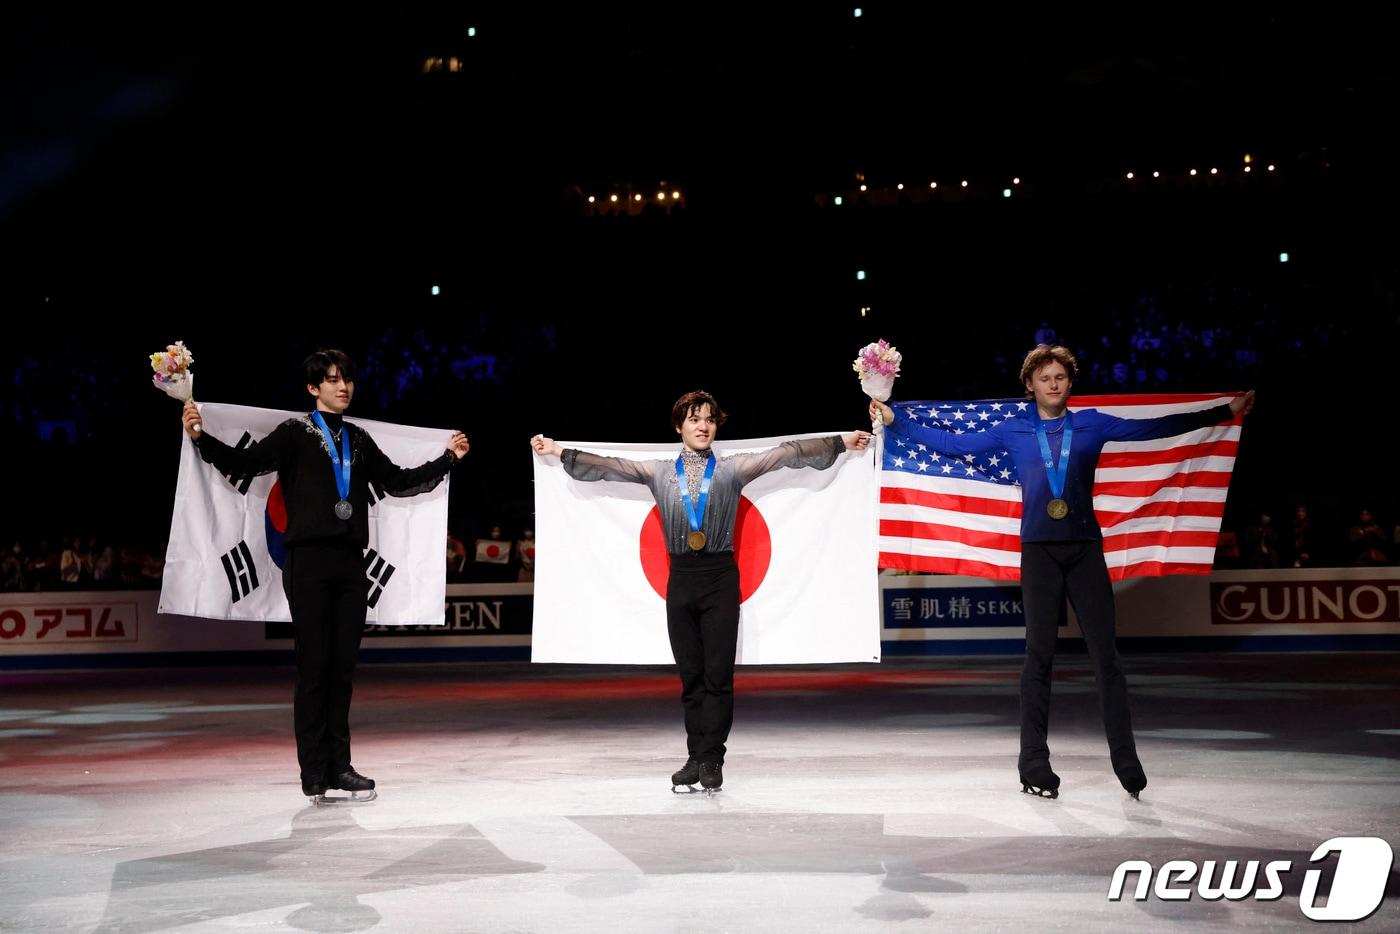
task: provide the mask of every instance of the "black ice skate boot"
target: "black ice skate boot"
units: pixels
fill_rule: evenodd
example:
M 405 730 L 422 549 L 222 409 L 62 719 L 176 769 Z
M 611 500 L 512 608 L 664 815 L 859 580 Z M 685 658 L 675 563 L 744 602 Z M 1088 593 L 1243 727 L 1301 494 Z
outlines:
M 702 787 L 707 793 L 712 793 L 720 790 L 723 782 L 722 763 L 716 762 L 704 762 L 699 765 L 699 780 Z
M 695 791 L 694 785 L 700 780 L 700 763 L 693 758 L 689 758 L 683 767 L 671 776 L 672 786 L 672 791 L 676 793 L 687 793 L 677 790 L 685 786 L 691 792 Z
M 1054 799 L 1058 797 L 1058 789 L 1060 785 L 1060 778 L 1051 769 L 1047 760 L 1021 766 L 1019 770 L 1023 793 Z

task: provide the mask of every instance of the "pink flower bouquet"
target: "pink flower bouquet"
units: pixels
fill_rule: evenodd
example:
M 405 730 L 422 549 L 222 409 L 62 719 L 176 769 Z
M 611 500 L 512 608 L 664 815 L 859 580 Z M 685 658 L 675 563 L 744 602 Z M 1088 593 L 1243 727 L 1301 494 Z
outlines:
M 853 364 L 853 369 L 859 376 L 862 390 L 871 398 L 881 402 L 888 401 L 892 392 L 894 379 L 898 376 L 902 355 L 883 339 L 862 348 Z M 876 420 L 873 431 L 878 434 L 883 428 L 882 422 Z

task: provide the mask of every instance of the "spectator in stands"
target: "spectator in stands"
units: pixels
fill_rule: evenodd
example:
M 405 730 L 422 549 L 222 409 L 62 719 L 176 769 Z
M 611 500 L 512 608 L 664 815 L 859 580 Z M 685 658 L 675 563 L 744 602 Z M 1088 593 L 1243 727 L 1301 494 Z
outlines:
M 1292 566 L 1298 568 L 1315 566 L 1317 558 L 1315 542 L 1308 507 L 1300 504 L 1295 509 L 1291 532 L 1291 541 L 1289 551 Z
M 37 549 L 30 559 L 26 570 L 31 588 L 37 591 L 50 591 L 58 589 L 60 553 L 56 548 L 51 547 L 49 538 L 40 539 Z
M 1267 512 L 1261 512 L 1256 522 L 1250 525 L 1245 531 L 1242 552 L 1242 563 L 1245 568 L 1276 568 L 1280 566 L 1279 543 L 1277 529 L 1273 526 L 1271 515 Z
M 22 542 L 16 539 L 0 564 L 0 590 L 7 592 L 22 592 L 27 590 L 26 560 Z
M 1352 564 L 1358 566 L 1376 566 L 1389 564 L 1389 557 L 1386 547 L 1387 543 L 1386 538 L 1372 512 L 1364 508 L 1359 511 L 1357 523 L 1350 528 L 1348 538 L 1352 554 Z
M 92 551 L 94 556 L 93 573 L 94 583 L 101 589 L 116 586 L 117 580 L 116 553 L 110 544 L 98 548 L 95 537 Z
M 467 561 L 467 556 L 464 543 L 450 532 L 447 533 L 446 550 L 447 576 L 448 582 L 459 582 L 464 579 Z
M 60 580 L 65 589 L 81 589 L 90 586 L 93 578 L 94 561 L 85 538 L 80 535 L 73 538 L 69 547 L 62 552 L 60 559 Z

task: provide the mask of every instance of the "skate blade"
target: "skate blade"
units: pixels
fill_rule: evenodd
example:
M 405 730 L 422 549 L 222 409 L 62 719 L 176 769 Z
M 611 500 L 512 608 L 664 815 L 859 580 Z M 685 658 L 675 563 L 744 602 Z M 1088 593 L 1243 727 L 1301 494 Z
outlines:
M 1058 789 L 1046 789 L 1024 783 L 1022 783 L 1022 793 L 1043 798 L 1054 799 L 1058 799 Z
M 325 806 L 343 804 L 354 804 L 367 803 L 378 798 L 376 789 L 362 792 L 353 792 L 346 796 L 317 795 L 309 797 L 310 803 L 315 806 Z
M 700 790 L 693 785 L 674 785 L 670 788 L 673 794 L 683 795 L 700 793 Z

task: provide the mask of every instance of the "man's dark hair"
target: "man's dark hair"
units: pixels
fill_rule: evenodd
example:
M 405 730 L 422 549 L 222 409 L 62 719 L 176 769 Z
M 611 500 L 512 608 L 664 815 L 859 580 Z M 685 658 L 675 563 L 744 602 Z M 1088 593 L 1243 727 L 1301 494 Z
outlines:
M 704 390 L 699 390 L 686 393 L 673 405 L 672 414 L 673 427 L 679 429 L 687 417 L 705 405 L 709 406 L 717 427 L 723 425 L 727 417 L 713 396 Z
M 319 386 L 332 367 L 336 368 L 344 381 L 353 381 L 352 370 L 350 359 L 346 353 L 337 349 L 319 349 L 308 356 L 303 363 L 307 385 Z

